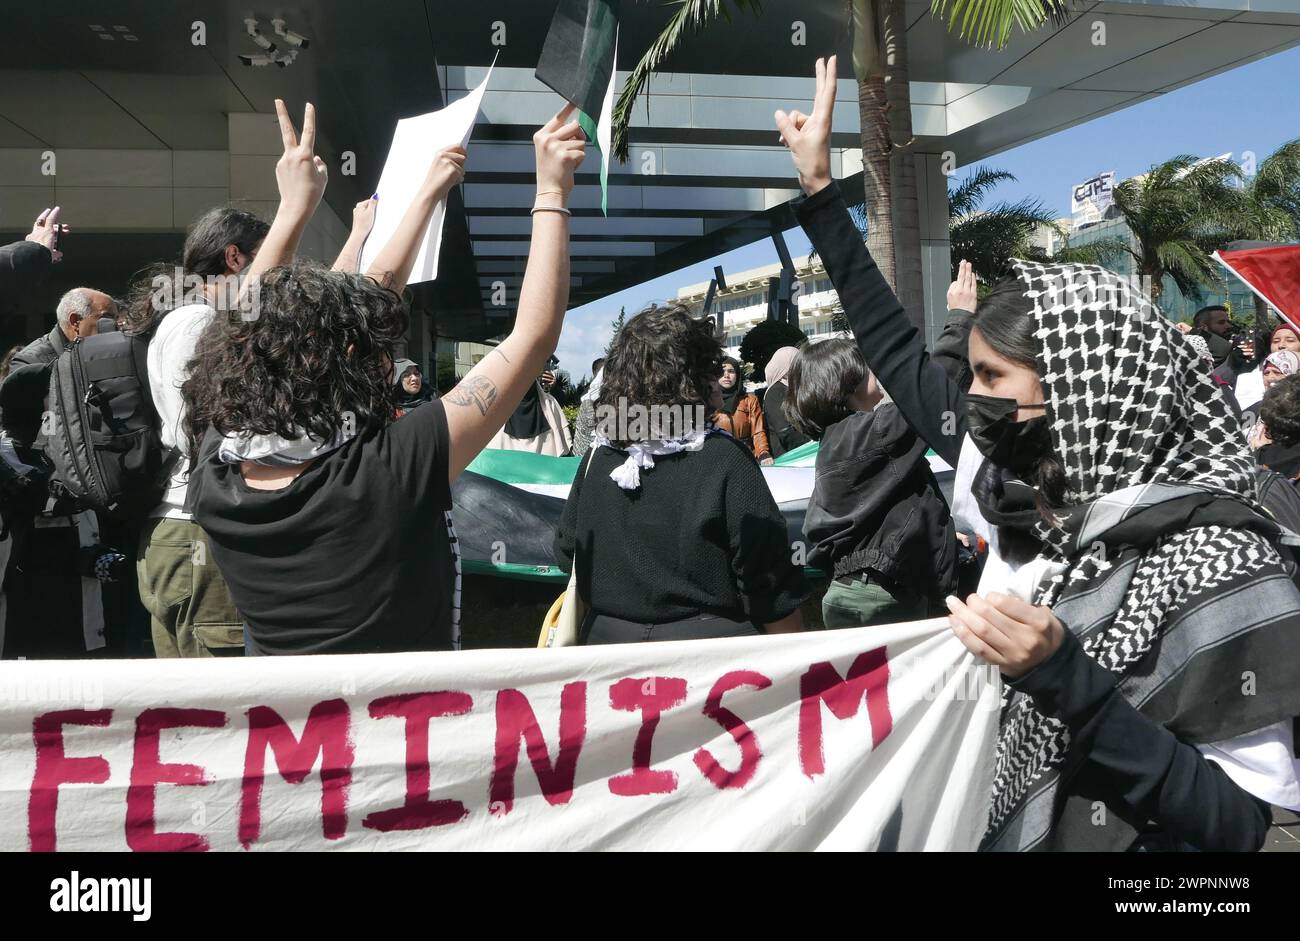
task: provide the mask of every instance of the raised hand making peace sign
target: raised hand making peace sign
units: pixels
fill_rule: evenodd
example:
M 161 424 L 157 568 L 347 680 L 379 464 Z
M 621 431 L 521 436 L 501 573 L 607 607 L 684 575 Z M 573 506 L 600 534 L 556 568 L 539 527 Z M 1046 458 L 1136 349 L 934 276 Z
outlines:
M 802 188 L 809 197 L 832 182 L 830 163 L 830 140 L 833 110 L 836 96 L 837 60 L 834 55 L 825 60 L 819 58 L 816 62 L 816 87 L 813 114 L 806 115 L 797 110 L 787 113 L 781 110 L 775 111 L 775 118 L 782 142 L 791 152 Z
M 285 151 L 276 166 L 276 176 L 282 207 L 297 211 L 314 212 L 322 197 L 328 178 L 327 168 L 323 160 L 314 153 L 316 133 L 316 118 L 314 106 L 309 103 L 305 106 L 302 134 L 299 138 L 283 100 L 276 99 L 275 104 Z

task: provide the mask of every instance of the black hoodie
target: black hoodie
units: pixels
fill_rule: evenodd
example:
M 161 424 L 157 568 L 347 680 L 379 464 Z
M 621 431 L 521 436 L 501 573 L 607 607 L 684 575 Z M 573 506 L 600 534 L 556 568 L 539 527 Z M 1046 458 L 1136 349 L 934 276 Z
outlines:
M 868 569 L 890 580 L 910 587 L 923 597 L 939 600 L 952 591 L 956 583 L 956 536 L 948 507 L 926 459 L 927 448 L 891 402 L 868 412 L 857 412 L 828 427 L 821 440 L 816 463 L 816 478 L 805 519 L 804 533 L 810 545 L 808 563 L 840 577 Z

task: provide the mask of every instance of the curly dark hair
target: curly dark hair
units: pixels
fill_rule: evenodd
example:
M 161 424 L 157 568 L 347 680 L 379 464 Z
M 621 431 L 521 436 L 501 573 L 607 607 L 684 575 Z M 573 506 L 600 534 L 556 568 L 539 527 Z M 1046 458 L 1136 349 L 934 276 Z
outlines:
M 21 345 L 15 345 L 6 352 L 3 358 L 0 362 L 0 380 L 8 376 L 12 369 L 12 361 L 14 356 L 25 348 Z
M 259 280 L 254 319 L 219 315 L 200 337 L 182 392 L 187 406 L 186 431 L 192 467 L 197 463 L 199 445 L 210 426 L 223 434 L 237 431 L 294 438 L 305 432 L 326 441 L 350 420 L 357 429 L 374 422 L 390 422 L 396 412 L 392 374 L 393 345 L 404 336 L 408 320 L 400 296 L 365 276 L 329 270 L 315 263 L 302 263 L 267 271 Z
M 1293 374 L 1279 380 L 1267 390 L 1260 405 L 1259 418 L 1274 443 L 1287 447 L 1300 443 L 1300 374 Z
M 665 306 L 651 305 L 626 322 L 616 336 L 603 364 L 603 381 L 596 405 L 618 408 L 620 402 L 649 409 L 655 406 L 684 407 L 702 406 L 706 412 L 711 412 L 712 383 L 721 373 L 722 348 L 709 319 L 695 319 L 685 306 L 674 304 Z M 651 437 L 662 437 L 662 429 L 651 429 Z M 626 440 L 611 440 L 616 445 L 631 444 Z

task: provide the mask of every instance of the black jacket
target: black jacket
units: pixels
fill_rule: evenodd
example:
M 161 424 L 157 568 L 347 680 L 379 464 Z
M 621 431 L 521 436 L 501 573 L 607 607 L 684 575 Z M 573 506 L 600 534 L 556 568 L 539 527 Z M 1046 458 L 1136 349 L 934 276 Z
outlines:
M 955 533 L 949 510 L 926 459 L 927 448 L 892 403 L 885 403 L 872 412 L 859 412 L 829 426 L 821 440 L 816 463 L 816 480 L 805 518 L 804 532 L 810 544 L 809 563 L 841 577 L 866 570 L 911 587 L 925 598 L 942 599 L 955 587 Z
M 52 264 L 52 256 L 50 250 L 38 243 L 24 240 L 0 247 L 0 317 L 8 316 L 16 310 L 27 291 L 44 279 Z
M 11 370 L 0 385 L 0 426 L 16 440 L 28 445 L 35 439 L 40 427 L 49 385 L 50 367 L 67 346 L 68 342 L 57 324 L 49 334 L 37 339 L 15 354 L 11 362 Z
M 763 396 L 762 404 L 769 446 L 773 459 L 778 457 L 812 440 L 792 425 L 784 413 L 783 406 L 788 388 L 785 382 L 778 382 L 768 387 Z
M 1259 448 L 1255 453 L 1257 463 L 1269 468 L 1284 477 L 1293 480 L 1300 479 L 1300 444 L 1287 446 L 1276 443 L 1272 443 Z

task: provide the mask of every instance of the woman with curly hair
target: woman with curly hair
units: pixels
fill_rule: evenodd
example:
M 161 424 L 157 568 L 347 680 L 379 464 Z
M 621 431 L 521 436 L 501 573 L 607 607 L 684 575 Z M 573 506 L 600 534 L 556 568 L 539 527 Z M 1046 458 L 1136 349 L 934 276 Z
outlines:
M 1300 374 L 1292 374 L 1281 378 L 1268 389 L 1259 408 L 1258 420 L 1254 423 L 1249 439 L 1258 463 L 1293 481 L 1300 481 Z
M 800 569 L 792 564 L 786 524 L 749 449 L 706 419 L 718 409 L 721 348 L 707 320 L 695 320 L 681 306 L 648 308 L 624 324 L 604 362 L 601 387 L 595 407 L 595 435 L 577 473 L 555 540 L 555 554 L 570 572 L 576 564 L 578 591 L 590 610 L 582 628 L 582 643 L 594 644 L 723 637 L 803 630 L 799 608 L 811 592 Z
M 404 283 L 429 216 L 410 210 L 394 238 L 411 229 L 387 276 L 377 279 L 303 264 L 278 268 L 261 277 L 256 319 L 220 319 L 202 338 L 185 392 L 189 407 L 188 428 L 195 469 L 190 482 L 194 511 L 247 625 L 249 650 L 255 655 L 455 649 L 459 644 L 460 566 L 451 519 L 450 486 L 510 414 L 557 344 L 569 285 L 567 201 L 586 142 L 569 106 L 534 135 L 538 187 L 529 257 L 513 332 L 448 394 L 394 421 L 393 351 L 408 322 L 395 288 Z

